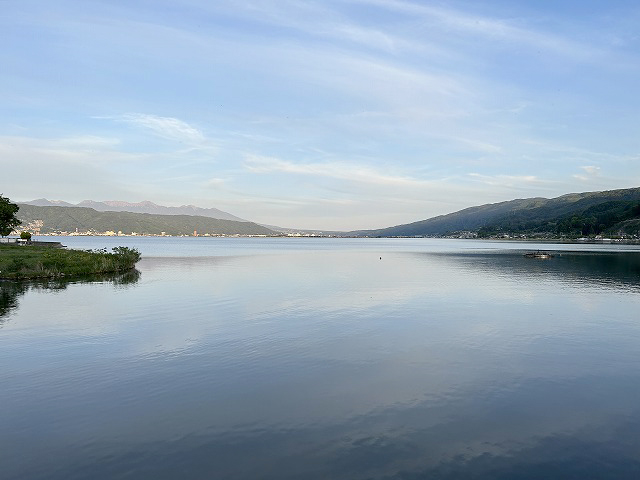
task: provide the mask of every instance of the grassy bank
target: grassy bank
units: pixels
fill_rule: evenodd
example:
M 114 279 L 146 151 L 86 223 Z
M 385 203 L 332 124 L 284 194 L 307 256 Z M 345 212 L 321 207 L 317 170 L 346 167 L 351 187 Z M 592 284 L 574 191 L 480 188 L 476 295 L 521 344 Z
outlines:
M 58 249 L 36 246 L 0 245 L 0 279 L 23 279 L 53 277 L 61 277 L 125 271 L 135 267 L 136 262 L 140 260 L 140 254 L 137 250 L 125 247 L 115 247 L 112 252 L 108 252 L 104 249 L 91 251 Z

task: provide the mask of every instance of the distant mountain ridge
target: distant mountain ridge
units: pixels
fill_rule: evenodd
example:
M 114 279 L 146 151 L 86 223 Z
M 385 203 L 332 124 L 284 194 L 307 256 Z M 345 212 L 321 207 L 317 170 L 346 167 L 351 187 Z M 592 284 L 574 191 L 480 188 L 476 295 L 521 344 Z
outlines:
M 42 198 L 31 201 L 25 202 L 20 202 L 20 203 L 29 205 L 40 206 L 53 206 L 72 207 L 77 206 L 71 203 L 59 200 L 49 200 L 45 198 Z
M 71 233 L 75 232 L 92 233 L 115 232 L 158 235 L 193 235 L 195 231 L 199 235 L 275 235 L 274 231 L 252 222 L 239 221 L 191 215 L 165 215 L 145 213 L 106 211 L 101 212 L 91 208 L 83 207 L 54 205 L 42 206 L 20 203 L 17 218 L 22 221 L 23 228 L 45 234 L 64 232 Z
M 102 212 L 112 211 L 117 212 L 145 213 L 163 215 L 180 215 L 199 216 L 224 220 L 230 220 L 242 222 L 248 222 L 246 220 L 215 208 L 203 208 L 192 205 L 183 205 L 179 207 L 171 207 L 158 205 L 150 201 L 145 201 L 134 203 L 116 200 L 112 201 L 101 201 L 85 200 L 77 204 L 56 200 L 49 200 L 43 198 L 21 203 L 28 205 L 41 206 L 82 207 L 92 208 L 97 211 Z
M 640 229 L 640 187 L 634 188 L 595 192 L 573 193 L 550 199 L 539 197 L 514 200 L 471 207 L 456 212 L 406 224 L 381 229 L 350 232 L 351 235 L 360 236 L 390 237 L 395 236 L 438 236 L 451 234 L 457 232 L 475 232 L 480 234 L 521 233 L 525 234 L 548 233 L 560 235 L 588 235 L 619 232 L 637 234 Z

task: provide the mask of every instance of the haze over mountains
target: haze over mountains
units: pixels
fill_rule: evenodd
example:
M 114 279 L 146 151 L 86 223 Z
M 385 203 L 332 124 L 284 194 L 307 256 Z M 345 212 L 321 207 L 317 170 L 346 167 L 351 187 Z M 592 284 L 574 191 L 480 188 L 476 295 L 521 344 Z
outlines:
M 90 208 L 100 212 L 112 211 L 117 212 L 123 212 L 142 213 L 164 215 L 182 215 L 199 216 L 224 220 L 230 220 L 242 222 L 248 222 L 246 220 L 215 208 L 203 208 L 192 205 L 183 205 L 179 207 L 171 207 L 158 205 L 149 201 L 144 201 L 136 203 L 132 203 L 124 201 L 101 201 L 87 200 L 74 204 L 58 200 L 50 200 L 43 198 L 21 203 L 25 204 L 39 206 L 83 207 Z

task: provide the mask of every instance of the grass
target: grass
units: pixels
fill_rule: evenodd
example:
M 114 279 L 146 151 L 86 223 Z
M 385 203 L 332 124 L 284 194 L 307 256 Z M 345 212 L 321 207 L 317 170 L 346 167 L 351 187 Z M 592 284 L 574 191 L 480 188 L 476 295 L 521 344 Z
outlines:
M 49 278 L 72 276 L 78 276 L 102 273 L 120 272 L 133 269 L 141 257 L 139 252 L 135 249 L 126 247 L 114 247 L 110 253 L 106 249 L 96 250 L 71 250 L 29 245 L 0 245 L 0 279 L 16 279 Z

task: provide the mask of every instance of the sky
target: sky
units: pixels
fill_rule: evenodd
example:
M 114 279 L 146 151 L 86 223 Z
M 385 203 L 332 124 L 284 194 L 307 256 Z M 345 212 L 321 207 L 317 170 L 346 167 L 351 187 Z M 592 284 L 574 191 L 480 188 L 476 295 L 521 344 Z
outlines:
M 214 207 L 252 221 L 285 227 L 332 230 L 379 228 L 416 221 L 475 205 L 529 197 L 555 197 L 566 193 L 640 187 L 640 3 L 635 0 L 428 1 L 406 0 L 180 0 L 0 0 L 0 193 L 16 202 L 44 198 L 75 203 L 84 200 L 152 201 L 160 205 Z

